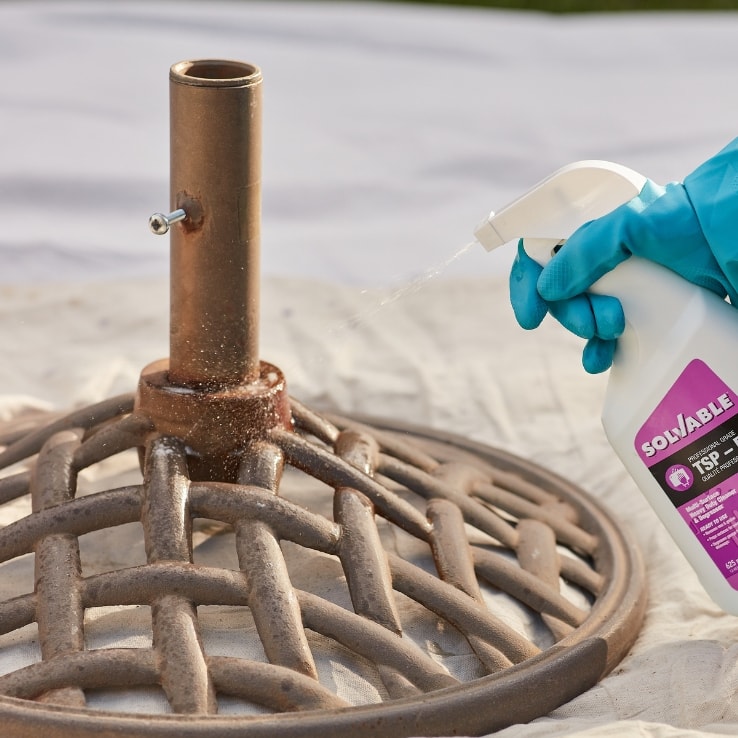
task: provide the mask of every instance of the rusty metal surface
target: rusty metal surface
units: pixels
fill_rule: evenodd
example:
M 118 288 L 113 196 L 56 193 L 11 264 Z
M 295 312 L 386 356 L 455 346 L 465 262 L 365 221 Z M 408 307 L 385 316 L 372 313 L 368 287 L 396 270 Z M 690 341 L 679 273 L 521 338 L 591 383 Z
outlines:
M 186 448 L 181 440 L 157 432 L 121 397 L 109 403 L 56 421 L 50 429 L 31 430 L 0 453 L 2 468 L 26 458 L 32 472 L 14 469 L 0 480 L 0 500 L 31 495 L 33 512 L 0 530 L 0 561 L 9 563 L 32 553 L 36 574 L 26 591 L 0 603 L 0 630 L 4 636 L 37 622 L 40 651 L 38 661 L 0 676 L 0 716 L 8 736 L 156 735 L 355 736 L 480 734 L 541 716 L 594 684 L 622 658 L 636 637 L 645 607 L 644 578 L 639 556 L 602 510 L 578 488 L 530 463 L 460 439 L 411 428 L 378 427 L 350 419 L 320 415 L 292 400 L 295 430 L 273 429 L 265 439 L 245 442 L 237 482 L 191 481 Z M 87 574 L 80 562 L 77 540 L 86 533 L 137 521 L 145 544 L 146 564 Z M 85 614 L 90 608 L 135 605 L 150 607 L 151 648 L 85 647 Z M 475 677 L 464 680 L 408 636 L 405 603 L 409 597 L 438 628 L 457 631 L 478 663 Z M 382 685 L 380 703 L 350 705 L 316 664 L 326 641 L 337 645 Z M 213 605 L 229 606 L 244 613 L 244 629 L 235 638 L 257 637 L 263 655 L 256 659 L 208 653 L 200 609 Z M 79 496 L 75 482 L 82 470 L 128 448 L 146 448 L 141 483 Z M 134 714 L 85 707 L 91 689 L 163 689 L 170 713 Z M 336 561 L 342 571 L 349 604 L 296 585 L 295 560 L 301 569 L 313 554 Z M 217 536 L 235 549 L 236 567 L 193 564 L 192 525 L 205 518 L 227 528 Z M 500 596 L 523 607 L 543 639 L 510 624 Z M 389 536 L 404 535 L 427 554 L 405 558 L 384 544 Z M 307 498 L 293 496 L 289 485 L 298 468 L 312 486 Z M 238 703 L 243 714 L 217 714 L 225 698 Z M 284 546 L 298 547 L 303 553 L 289 558 Z M 314 494 L 317 510 L 303 504 Z M 331 497 L 333 510 L 320 502 Z
M 135 401 L 136 413 L 149 419 L 159 433 L 180 438 L 191 451 L 190 471 L 196 478 L 235 481 L 239 476 L 238 451 L 246 441 L 261 438 L 272 428 L 290 429 L 291 417 L 285 379 L 278 368 L 259 359 L 259 279 L 261 199 L 261 72 L 257 66 L 238 61 L 205 59 L 179 62 L 170 68 L 170 216 L 154 214 L 156 233 L 170 232 L 170 357 L 148 365 L 142 372 Z
M 170 185 L 172 210 L 183 207 L 188 218 L 171 229 L 171 292 L 170 375 L 172 383 L 188 386 L 247 383 L 259 378 L 258 323 L 261 193 L 261 72 L 256 66 L 238 61 L 200 60 L 177 63 L 170 69 Z
M 229 456 L 240 450 L 245 442 L 263 437 L 269 429 L 277 427 L 289 429 L 292 421 L 285 378 L 278 368 L 266 362 L 260 362 L 260 373 L 254 381 L 247 383 L 224 384 L 207 387 L 198 386 L 188 387 L 176 384 L 171 379 L 168 360 L 159 360 L 144 368 L 140 378 L 135 403 L 137 413 L 149 419 L 159 432 L 180 438 L 192 449 L 196 449 L 200 465 L 210 470 L 201 472 L 201 476 L 235 479 L 238 472 L 239 458 Z M 221 467 L 219 474 L 213 466 Z
M 410 428 L 319 414 L 290 397 L 280 370 L 260 360 L 258 352 L 258 253 L 260 206 L 260 71 L 242 62 L 208 60 L 176 64 L 170 71 L 172 214 L 152 216 L 154 232 L 171 234 L 171 357 L 144 368 L 135 398 L 124 395 L 57 419 L 30 416 L 0 432 L 0 507 L 30 499 L 31 512 L 0 529 L 0 641 L 0 723 L 7 738 L 231 736 L 406 736 L 486 733 L 545 714 L 595 684 L 623 657 L 636 637 L 645 610 L 644 575 L 638 554 L 599 506 L 573 485 L 529 463 L 462 439 Z M 134 457 L 126 483 L 85 487 L 119 453 Z M 115 623 L 125 608 L 134 608 L 145 632 L 131 642 Z M 115 549 L 122 528 L 136 533 Z M 228 642 L 216 647 L 225 622 Z

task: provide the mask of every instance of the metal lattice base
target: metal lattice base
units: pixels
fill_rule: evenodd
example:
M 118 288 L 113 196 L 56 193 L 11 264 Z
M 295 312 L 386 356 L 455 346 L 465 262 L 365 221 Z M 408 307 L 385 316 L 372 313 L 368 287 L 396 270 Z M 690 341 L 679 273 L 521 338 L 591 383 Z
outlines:
M 33 512 L 0 530 L 0 576 L 7 582 L 26 566 L 33 580 L 0 602 L 0 665 L 20 653 L 27 661 L 0 676 L 0 718 L 5 736 L 310 736 L 390 736 L 480 734 L 541 716 L 592 686 L 622 658 L 636 637 L 646 607 L 641 560 L 607 515 L 578 488 L 537 466 L 493 449 L 428 431 L 319 415 L 292 400 L 293 432 L 279 427 L 238 454 L 238 483 L 195 481 L 183 442 L 156 433 L 148 419 L 133 412 L 132 398 L 123 396 L 39 427 L 9 428 L 0 441 L 7 448 L 0 456 L 0 504 L 31 494 Z M 143 461 L 144 481 L 88 494 L 77 483 L 79 473 L 121 453 L 137 453 Z M 85 536 L 105 535 L 111 548 L 127 523 L 143 541 L 142 551 L 111 551 L 109 569 L 85 571 Z M 115 642 L 93 613 L 129 611 L 148 633 L 148 643 Z M 216 631 L 231 638 L 226 649 L 212 634 Z M 132 712 L 128 694 L 145 695 Z

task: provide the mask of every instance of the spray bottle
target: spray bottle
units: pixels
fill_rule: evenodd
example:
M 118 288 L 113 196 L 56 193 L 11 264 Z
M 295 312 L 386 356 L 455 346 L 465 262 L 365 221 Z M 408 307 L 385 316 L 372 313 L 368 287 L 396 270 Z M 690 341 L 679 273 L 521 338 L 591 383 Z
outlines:
M 695 570 L 708 594 L 725 611 L 738 615 L 738 367 L 734 358 L 738 341 L 738 311 L 715 294 L 690 283 L 668 269 L 633 255 L 591 286 L 592 292 L 619 297 L 624 309 L 627 327 L 618 341 L 604 399 L 602 422 L 607 438 L 636 483 Z M 492 213 L 475 231 L 476 238 L 488 251 L 522 237 L 527 254 L 544 266 L 561 243 L 585 222 L 604 215 L 638 194 L 646 181 L 643 176 L 623 166 L 601 161 L 581 161 L 562 168 L 497 213 Z

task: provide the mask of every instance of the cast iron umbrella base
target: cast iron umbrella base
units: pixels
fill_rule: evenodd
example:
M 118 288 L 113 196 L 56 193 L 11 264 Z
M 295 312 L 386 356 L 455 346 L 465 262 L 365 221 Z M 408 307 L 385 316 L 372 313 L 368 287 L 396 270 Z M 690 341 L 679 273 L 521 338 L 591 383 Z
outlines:
M 322 736 L 480 735 L 543 715 L 595 684 L 625 655 L 637 635 L 645 609 L 643 566 L 637 553 L 605 512 L 581 490 L 542 468 L 488 447 L 422 429 L 316 413 L 290 397 L 280 369 L 257 359 L 259 70 L 236 61 L 184 62 L 172 68 L 172 214 L 153 218 L 154 231 L 172 230 L 172 314 L 170 358 L 144 368 L 136 395 L 119 397 L 54 420 L 11 425 L 0 433 L 0 505 L 29 495 L 33 512 L 0 530 L 0 565 L 22 585 L 0 603 L 0 663 L 13 663 L 0 676 L 0 719 L 4 736 Z M 84 481 L 118 455 L 129 455 L 135 478 L 120 486 L 90 488 Z M 88 540 L 111 549 L 107 565 L 85 555 Z M 115 547 L 120 531 L 133 528 L 130 544 Z M 139 628 L 135 638 L 125 637 L 125 627 Z M 35 570 L 21 577 L 30 556 Z
M 0 558 L 7 563 L 34 552 L 36 588 L 0 603 L 0 630 L 6 635 L 37 622 L 41 659 L 0 678 L 0 713 L 5 735 L 94 736 L 392 736 L 481 734 L 541 716 L 592 686 L 623 657 L 636 637 L 645 609 L 643 569 L 636 551 L 600 507 L 577 487 L 535 465 L 497 450 L 426 430 L 319 415 L 292 400 L 293 430 L 277 429 L 245 448 L 237 482 L 191 481 L 186 446 L 176 437 L 157 435 L 148 419 L 132 411 L 132 398 L 115 398 L 21 436 L 0 457 L 3 467 L 38 453 L 33 472 L 21 471 L 0 480 L 0 501 L 31 493 L 34 513 L 0 530 Z M 92 608 L 143 605 L 150 619 L 151 647 L 85 648 L 85 613 Z M 93 531 L 140 522 L 146 562 L 87 575 L 80 561 L 78 538 Z M 144 478 L 141 483 L 77 497 L 74 480 L 79 472 L 127 449 L 146 448 Z M 143 687 L 163 691 L 173 714 L 135 714 L 86 707 L 86 694 Z M 336 693 L 335 682 L 325 667 L 338 650 L 375 689 L 380 702 L 353 706 Z M 191 531 L 204 521 L 220 521 L 219 546 L 233 549 L 224 566 L 198 564 Z M 212 614 L 198 615 L 217 604 L 243 625 L 232 631 L 233 655 L 210 655 L 206 646 Z M 456 633 L 466 678 L 458 675 L 413 635 L 436 630 Z M 314 592 L 300 587 L 310 565 L 335 570 Z M 525 628 L 513 627 L 505 599 L 524 612 Z M 226 698 L 244 712 L 219 716 L 218 702 Z M 409 560 L 382 545 L 400 536 Z

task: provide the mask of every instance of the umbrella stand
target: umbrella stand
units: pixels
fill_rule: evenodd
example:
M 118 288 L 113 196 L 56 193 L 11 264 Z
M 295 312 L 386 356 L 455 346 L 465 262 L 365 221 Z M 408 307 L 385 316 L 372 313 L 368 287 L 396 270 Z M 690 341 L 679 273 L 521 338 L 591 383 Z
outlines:
M 0 505 L 29 495 L 33 511 L 0 530 L 0 566 L 12 574 L 31 555 L 34 569 L 0 604 L 0 716 L 5 736 L 258 736 L 406 736 L 486 733 L 542 716 L 591 687 L 622 659 L 637 636 L 645 610 L 645 576 L 637 550 L 605 511 L 581 489 L 538 465 L 459 437 L 390 421 L 320 413 L 290 396 L 281 370 L 258 357 L 261 72 L 251 64 L 201 59 L 171 67 L 171 211 L 152 215 L 151 229 L 171 237 L 170 357 L 143 368 L 137 391 L 51 420 L 41 418 L 0 428 Z M 133 454 L 142 467 L 138 482 L 86 494 L 79 486 L 84 473 L 117 454 Z M 84 553 L 87 536 L 109 547 L 111 565 L 89 569 Z M 132 529 L 133 543 L 115 547 L 119 536 Z M 127 627 L 138 628 L 135 639 L 120 636 Z

